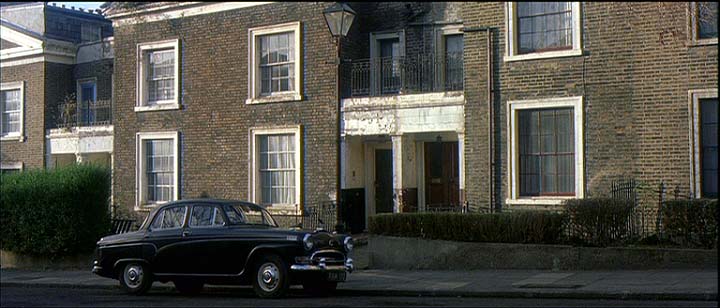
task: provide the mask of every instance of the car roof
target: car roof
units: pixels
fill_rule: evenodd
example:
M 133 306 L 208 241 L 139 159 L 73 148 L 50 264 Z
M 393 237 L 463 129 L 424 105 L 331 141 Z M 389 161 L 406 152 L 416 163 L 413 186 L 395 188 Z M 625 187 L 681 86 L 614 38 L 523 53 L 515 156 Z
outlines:
M 239 204 L 237 203 L 244 204 L 249 206 L 265 208 L 261 206 L 251 202 L 238 200 L 223 199 L 203 198 L 199 198 L 195 199 L 186 199 L 169 202 L 157 208 L 168 206 L 184 204 L 191 203 L 200 203 L 233 204 Z
M 198 198 L 194 199 L 186 199 L 178 200 L 162 204 L 158 206 L 153 209 L 148 213 L 148 217 L 154 217 L 157 212 L 167 207 L 179 205 L 184 205 L 196 203 L 204 203 L 225 204 L 230 205 L 237 204 L 241 204 L 246 205 L 252 207 L 265 209 L 264 207 L 254 203 L 246 201 L 234 200 L 225 199 L 203 198 Z

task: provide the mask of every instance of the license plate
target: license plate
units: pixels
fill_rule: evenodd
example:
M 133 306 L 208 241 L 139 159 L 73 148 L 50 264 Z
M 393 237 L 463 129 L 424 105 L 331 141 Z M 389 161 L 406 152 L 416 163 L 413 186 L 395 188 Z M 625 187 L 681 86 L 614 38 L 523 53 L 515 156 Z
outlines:
M 346 273 L 344 272 L 331 272 L 327 273 L 327 281 L 336 282 L 342 282 L 346 280 Z

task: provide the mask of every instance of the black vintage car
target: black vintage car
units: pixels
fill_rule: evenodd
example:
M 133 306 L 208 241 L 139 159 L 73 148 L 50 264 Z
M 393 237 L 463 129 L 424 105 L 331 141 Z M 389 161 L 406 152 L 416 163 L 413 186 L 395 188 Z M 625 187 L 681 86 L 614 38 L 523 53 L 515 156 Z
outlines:
M 252 285 L 258 297 L 282 297 L 291 284 L 302 284 L 305 290 L 316 294 L 334 291 L 338 282 L 346 281 L 347 273 L 353 271 L 353 261 L 347 256 L 353 247 L 352 237 L 320 230 L 304 231 L 280 228 L 266 209 L 256 204 L 239 201 L 202 199 L 171 202 L 158 207 L 150 213 L 137 232 L 102 237 L 97 244 L 92 272 L 98 275 L 119 280 L 122 287 L 131 294 L 141 294 L 147 292 L 154 281 L 167 282 L 172 281 L 181 293 L 193 293 L 201 291 L 205 284 L 229 284 Z

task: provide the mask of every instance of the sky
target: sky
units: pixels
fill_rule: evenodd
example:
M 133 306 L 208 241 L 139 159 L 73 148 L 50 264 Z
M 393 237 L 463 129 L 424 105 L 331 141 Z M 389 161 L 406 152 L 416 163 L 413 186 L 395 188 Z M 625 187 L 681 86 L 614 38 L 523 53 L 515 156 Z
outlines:
M 50 1 L 49 4 L 52 5 L 52 3 L 57 3 L 57 6 L 61 6 L 63 3 L 68 9 L 72 6 L 77 7 L 75 8 L 92 9 L 98 9 L 103 2 L 58 2 Z

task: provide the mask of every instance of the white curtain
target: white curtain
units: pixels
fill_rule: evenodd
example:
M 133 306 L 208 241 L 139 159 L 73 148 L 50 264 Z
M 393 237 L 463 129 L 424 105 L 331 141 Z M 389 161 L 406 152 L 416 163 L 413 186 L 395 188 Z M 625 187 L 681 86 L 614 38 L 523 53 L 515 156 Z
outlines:
M 260 166 L 262 203 L 267 204 L 295 204 L 295 192 L 296 186 L 295 176 L 296 172 L 295 159 L 295 138 L 294 134 L 286 134 L 284 135 L 268 135 L 259 137 L 260 149 Z
M 148 54 L 149 61 L 148 64 L 148 77 L 149 101 L 170 100 L 174 98 L 174 69 L 175 55 L 174 50 L 166 50 L 150 52 Z
M 148 195 L 147 199 L 150 201 L 171 201 L 174 184 L 173 178 L 174 170 L 174 165 L 173 140 L 146 140 L 147 165 L 146 168 L 148 184 L 147 185 Z

